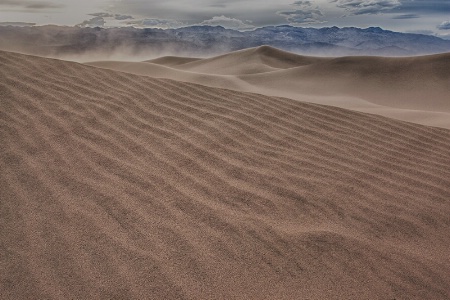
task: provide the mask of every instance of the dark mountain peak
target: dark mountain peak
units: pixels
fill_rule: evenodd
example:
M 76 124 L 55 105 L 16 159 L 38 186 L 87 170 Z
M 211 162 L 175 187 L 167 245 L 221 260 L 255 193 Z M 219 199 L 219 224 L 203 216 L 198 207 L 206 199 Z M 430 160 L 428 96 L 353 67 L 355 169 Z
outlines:
M 364 32 L 379 33 L 386 33 L 391 31 L 383 30 L 382 28 L 378 27 L 368 27 L 370 28 L 362 29 Z

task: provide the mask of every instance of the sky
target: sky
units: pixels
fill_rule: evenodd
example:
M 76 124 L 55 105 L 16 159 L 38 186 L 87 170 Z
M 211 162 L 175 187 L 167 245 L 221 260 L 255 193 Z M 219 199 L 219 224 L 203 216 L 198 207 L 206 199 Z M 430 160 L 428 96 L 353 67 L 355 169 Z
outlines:
M 351 26 L 364 28 L 372 26 L 376 26 L 395 31 L 421 33 L 450 38 L 450 0 L 304 0 L 300 1 L 290 0 L 267 1 L 263 0 L 101 0 L 0 0 L 0 25 L 13 25 L 20 26 L 56 24 L 56 25 L 102 27 L 132 26 L 138 27 L 174 28 L 192 25 L 220 25 L 226 28 L 242 30 L 250 30 L 256 27 L 271 25 L 290 25 L 306 27 L 347 27 Z

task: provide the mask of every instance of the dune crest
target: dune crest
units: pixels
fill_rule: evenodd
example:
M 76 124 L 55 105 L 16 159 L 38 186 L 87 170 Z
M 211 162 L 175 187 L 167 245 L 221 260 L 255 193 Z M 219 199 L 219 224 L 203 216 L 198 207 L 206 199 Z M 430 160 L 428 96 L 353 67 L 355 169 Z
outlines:
M 450 103 L 448 95 L 450 94 L 450 53 L 426 56 L 389 58 L 377 57 L 353 57 L 323 58 L 298 55 L 266 46 L 237 51 L 208 59 L 195 59 L 168 57 L 155 60 L 154 64 L 131 63 L 124 66 L 124 62 L 91 63 L 89 65 L 158 78 L 166 78 L 215 87 L 227 88 L 239 91 L 259 93 L 271 96 L 279 96 L 304 101 L 335 106 L 358 111 L 371 113 L 420 124 L 442 127 L 450 129 Z M 171 72 L 161 71 L 161 66 L 169 67 Z
M 259 46 L 261 47 L 246 49 L 207 59 L 198 60 L 184 64 L 178 65 L 177 68 L 193 72 L 209 74 L 226 75 L 234 75 L 255 74 L 287 69 L 311 64 L 328 60 L 325 58 L 320 58 L 298 55 L 267 46 Z
M 450 131 L 322 105 L 124 73 L 67 62 L 0 51 L 0 229 L 0 299 L 9 299 L 395 299 L 448 299 L 450 295 L 449 227 L 450 223 Z
M 146 61 L 145 62 L 156 64 L 158 64 L 170 67 L 178 66 L 184 64 L 197 61 L 202 59 L 198 58 L 184 57 L 168 56 L 164 56 L 166 57 L 162 57 Z

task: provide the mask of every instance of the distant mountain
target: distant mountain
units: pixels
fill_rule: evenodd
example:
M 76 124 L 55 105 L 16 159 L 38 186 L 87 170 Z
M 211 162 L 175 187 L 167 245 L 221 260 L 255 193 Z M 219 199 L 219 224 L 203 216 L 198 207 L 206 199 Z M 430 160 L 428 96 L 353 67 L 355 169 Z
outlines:
M 364 29 L 352 27 L 339 28 L 335 27 L 327 27 L 318 29 L 287 26 L 270 26 L 242 32 L 221 27 L 201 26 L 194 26 L 176 29 L 138 29 L 130 27 L 122 28 L 87 28 L 56 26 L 21 27 L 8 26 L 0 27 L 0 49 L 47 56 L 77 55 L 90 54 L 96 52 L 111 55 L 118 52 L 130 55 L 139 54 L 144 54 L 152 56 L 165 55 L 213 55 L 263 45 L 269 45 L 281 49 L 302 54 L 332 56 L 359 55 L 400 56 L 450 52 L 450 41 L 431 36 L 420 34 L 402 33 L 385 30 L 378 27 L 372 27 Z

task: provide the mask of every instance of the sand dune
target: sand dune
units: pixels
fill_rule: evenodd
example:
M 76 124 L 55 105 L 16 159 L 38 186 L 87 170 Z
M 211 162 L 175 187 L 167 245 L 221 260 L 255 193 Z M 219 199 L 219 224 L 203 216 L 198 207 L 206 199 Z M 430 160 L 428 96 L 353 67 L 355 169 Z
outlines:
M 165 78 L 180 81 L 200 84 L 212 87 L 226 88 L 239 91 L 245 91 L 256 90 L 253 86 L 234 76 L 198 73 L 180 70 L 163 65 L 147 62 L 131 62 L 109 61 L 98 61 L 85 64 L 87 65 L 129 73 L 137 75 L 142 75 L 157 78 Z
M 391 107 L 444 112 L 450 112 L 450 53 L 444 54 L 418 57 L 396 58 L 368 57 L 343 57 L 305 66 L 292 68 L 286 70 L 250 76 L 240 76 L 241 79 L 259 86 L 297 93 L 320 95 L 339 95 L 357 97 L 375 104 Z
M 420 124 L 450 128 L 450 54 L 445 54 L 406 58 L 354 57 L 332 58 L 317 58 L 298 55 L 264 46 L 240 51 L 207 59 L 196 59 L 169 57 L 154 60 L 152 64 L 113 62 L 90 63 L 90 65 L 136 74 L 160 78 L 166 78 L 215 87 L 221 87 L 241 91 L 258 93 L 335 106 L 389 117 Z M 162 65 L 171 68 L 162 70 Z
M 450 234 L 450 130 L 428 127 L 333 107 L 118 72 L 67 62 L 4 52 L 0 52 L 0 267 L 0 299 L 450 299 Z
M 262 73 L 308 65 L 328 60 L 329 59 L 297 55 L 267 46 L 262 46 L 256 48 L 246 49 L 230 53 L 216 57 L 199 60 L 183 64 L 177 65 L 179 69 L 208 74 L 231 75 L 238 75 Z
M 182 57 L 170 56 L 166 56 L 164 57 L 163 57 L 151 60 L 145 61 L 151 63 L 158 64 L 170 67 L 176 66 L 199 60 L 201 60 L 200 58 Z

